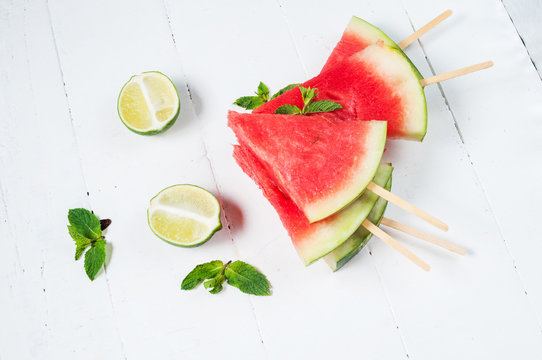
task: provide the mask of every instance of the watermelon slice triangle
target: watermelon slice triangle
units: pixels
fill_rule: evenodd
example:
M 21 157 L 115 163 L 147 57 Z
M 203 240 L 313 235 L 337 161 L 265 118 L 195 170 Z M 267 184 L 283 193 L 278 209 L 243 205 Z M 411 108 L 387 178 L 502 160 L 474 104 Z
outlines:
M 228 116 L 229 125 L 237 136 L 239 143 L 251 150 L 266 168 L 278 186 L 295 204 L 305 215 L 311 223 L 325 218 L 339 211 L 358 197 L 373 178 L 379 165 L 386 141 L 386 123 L 381 121 L 333 121 L 321 116 L 278 115 L 264 114 L 242 114 L 231 111 Z
M 422 140 L 426 132 L 427 118 L 424 92 L 419 79 L 417 70 L 404 55 L 401 51 L 382 42 L 378 42 L 372 45 L 329 68 L 317 76 L 305 82 L 302 86 L 319 89 L 316 100 L 332 100 L 341 104 L 345 108 L 321 115 L 330 119 L 357 120 L 383 120 L 388 122 L 388 138 L 399 139 Z M 294 88 L 259 107 L 252 112 L 273 114 L 278 107 L 286 104 L 295 105 L 301 108 L 303 104 L 299 88 Z
M 247 148 L 243 146 L 235 145 L 234 150 L 234 158 L 243 171 L 255 181 L 277 212 L 292 241 L 294 246 L 306 266 L 331 252 L 351 237 L 371 211 L 379 197 L 367 190 L 352 203 L 336 214 L 314 223 L 309 223 L 302 211 L 296 206 L 290 198 L 279 189 L 265 167 L 255 155 Z M 383 186 L 390 180 L 392 168 L 389 164 L 381 164 L 373 180 L 377 184 Z

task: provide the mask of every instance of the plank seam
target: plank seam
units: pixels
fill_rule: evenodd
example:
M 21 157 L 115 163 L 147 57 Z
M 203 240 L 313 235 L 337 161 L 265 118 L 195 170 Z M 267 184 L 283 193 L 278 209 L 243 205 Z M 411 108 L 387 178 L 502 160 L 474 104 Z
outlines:
M 282 5 L 280 1 L 281 0 L 276 0 L 277 4 L 279 7 L 279 11 L 281 14 L 286 25 L 290 39 L 292 42 L 297 57 L 303 69 L 305 77 L 309 77 L 306 65 L 302 58 L 298 45 L 293 34 L 294 34 L 291 24 L 287 15 L 283 9 Z
M 537 66 L 533 58 L 530 53 L 528 48 L 521 34 L 515 24 L 514 21 L 503 0 L 500 0 L 500 1 L 510 20 L 514 28 L 524 47 L 530 60 L 536 71 L 541 81 L 542 81 L 542 74 L 537 67 Z
M 498 231 L 500 237 L 504 244 L 506 252 L 510 258 L 515 272 L 521 287 L 532 309 L 537 326 L 540 332 L 542 333 L 542 324 L 534 307 L 530 297 L 528 295 L 528 291 L 517 265 L 501 226 L 497 218 L 488 194 L 478 173 L 475 167 L 473 160 L 466 144 L 456 117 L 448 100 L 442 85 L 439 83 L 437 84 L 440 93 L 451 116 L 459 138 L 463 145 L 464 151 L 468 159 L 476 181 L 481 190 L 489 211 Z M 421 40 L 417 38 L 417 41 L 420 47 L 432 74 L 432 75 L 436 75 L 436 73 Z M 412 28 L 415 32 L 415 27 L 412 20 L 409 15 L 407 10 L 405 8 L 405 13 L 406 13 Z
M 75 147 L 77 150 L 78 160 L 84 187 L 88 196 L 88 187 L 82 162 L 82 158 L 77 138 L 77 133 L 75 129 L 75 125 L 69 98 L 67 91 L 66 84 L 59 52 L 57 42 L 56 36 L 53 24 L 52 16 L 49 4 L 49 0 L 46 0 L 47 13 L 49 21 L 51 34 L 53 42 L 59 72 L 61 77 L 64 94 L 69 117 L 74 138 Z M 113 302 L 111 290 L 106 267 L 104 263 L 104 276 L 108 291 L 108 296 L 111 306 L 115 322 L 115 326 L 119 339 L 121 350 L 125 360 L 127 359 L 124 344 L 116 316 L 115 306 Z M 91 208 L 92 208 L 90 199 L 90 195 L 87 200 Z

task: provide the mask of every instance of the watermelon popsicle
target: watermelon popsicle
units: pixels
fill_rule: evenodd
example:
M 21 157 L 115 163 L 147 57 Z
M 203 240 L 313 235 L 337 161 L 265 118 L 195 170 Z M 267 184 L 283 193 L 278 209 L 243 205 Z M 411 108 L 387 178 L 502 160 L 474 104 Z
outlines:
M 368 22 L 360 18 L 353 16 L 347 26 L 340 40 L 331 53 L 322 70 L 323 72 L 340 62 L 380 40 L 390 46 L 401 50 L 405 48 L 415 41 L 431 29 L 438 25 L 452 14 L 452 10 L 446 10 L 399 43 L 397 44 L 382 31 Z
M 380 40 L 389 46 L 400 50 L 399 46 L 394 41 L 378 28 L 363 19 L 353 16 L 345 29 L 341 38 L 333 50 L 326 62 L 321 72 L 324 72 L 358 52 L 363 50 L 368 46 L 374 44 Z
M 372 179 L 380 163 L 386 140 L 386 121 L 345 121 L 331 120 L 321 115 L 308 116 L 261 114 L 242 114 L 231 111 L 228 115 L 228 124 L 237 137 L 241 145 L 248 148 L 258 159 L 267 170 L 277 185 L 297 206 L 311 223 L 321 220 L 337 212 L 355 200 L 365 189 Z

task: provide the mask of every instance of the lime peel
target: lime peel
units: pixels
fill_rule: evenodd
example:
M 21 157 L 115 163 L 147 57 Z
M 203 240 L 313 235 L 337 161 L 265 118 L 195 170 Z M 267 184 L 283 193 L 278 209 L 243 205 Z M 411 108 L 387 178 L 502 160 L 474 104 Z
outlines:
M 122 88 L 118 98 L 117 108 L 120 119 L 127 128 L 136 133 L 143 135 L 154 135 L 165 131 L 173 125 L 178 117 L 180 110 L 180 100 L 176 89 L 173 83 L 167 76 L 160 72 L 155 71 L 151 71 L 132 76 L 128 82 Z
M 169 243 L 184 247 L 191 247 L 200 245 L 210 239 L 214 233 L 222 228 L 220 217 L 221 211 L 220 205 L 216 197 L 206 190 L 198 186 L 187 184 L 171 186 L 164 189 L 151 199 L 148 211 L 148 222 L 151 229 L 159 238 Z

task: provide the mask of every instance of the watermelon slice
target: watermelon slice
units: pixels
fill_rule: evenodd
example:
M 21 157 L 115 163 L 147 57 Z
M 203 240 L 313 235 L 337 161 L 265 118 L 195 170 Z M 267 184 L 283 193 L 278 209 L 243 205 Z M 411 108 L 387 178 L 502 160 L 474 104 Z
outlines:
M 361 227 L 341 245 L 324 257 L 324 259 L 333 271 L 337 271 L 361 251 L 361 250 L 368 242 L 372 236 L 372 233 L 368 231 L 365 227 L 360 226 Z M 384 199 L 379 197 L 370 213 L 367 217 L 368 220 L 374 224 L 379 224 L 387 206 L 387 201 Z M 390 177 L 384 188 L 390 191 L 392 179 L 390 173 Z
M 386 123 L 381 121 L 332 121 L 321 116 L 277 115 L 267 114 L 243 114 L 230 111 L 228 115 L 229 125 L 236 135 L 241 145 L 246 146 L 262 163 L 278 186 L 303 212 L 311 223 L 321 220 L 337 212 L 349 204 L 359 196 L 372 179 L 379 165 L 386 141 Z
M 388 137 L 395 139 L 407 139 L 421 141 L 425 135 L 427 122 L 425 97 L 417 71 L 401 51 L 382 42 L 378 42 L 353 55 L 331 67 L 317 76 L 305 82 L 302 86 L 319 89 L 316 100 L 332 100 L 341 104 L 345 108 L 320 115 L 329 119 L 358 120 L 383 120 L 388 122 Z M 279 106 L 287 104 L 295 105 L 301 108 L 303 103 L 299 88 L 294 88 L 275 98 L 255 109 L 252 113 L 274 113 Z
M 243 146 L 235 145 L 234 150 L 234 158 L 243 171 L 255 181 L 277 212 L 292 241 L 294 246 L 306 266 L 329 253 L 349 238 L 358 228 L 371 211 L 377 199 L 371 192 L 367 191 L 343 210 L 325 219 L 311 224 L 306 218 L 301 210 L 295 205 L 291 199 L 278 188 L 264 166 L 250 150 Z M 387 183 L 391 175 L 392 169 L 388 164 L 381 164 L 373 180 L 376 183 L 382 186 Z

